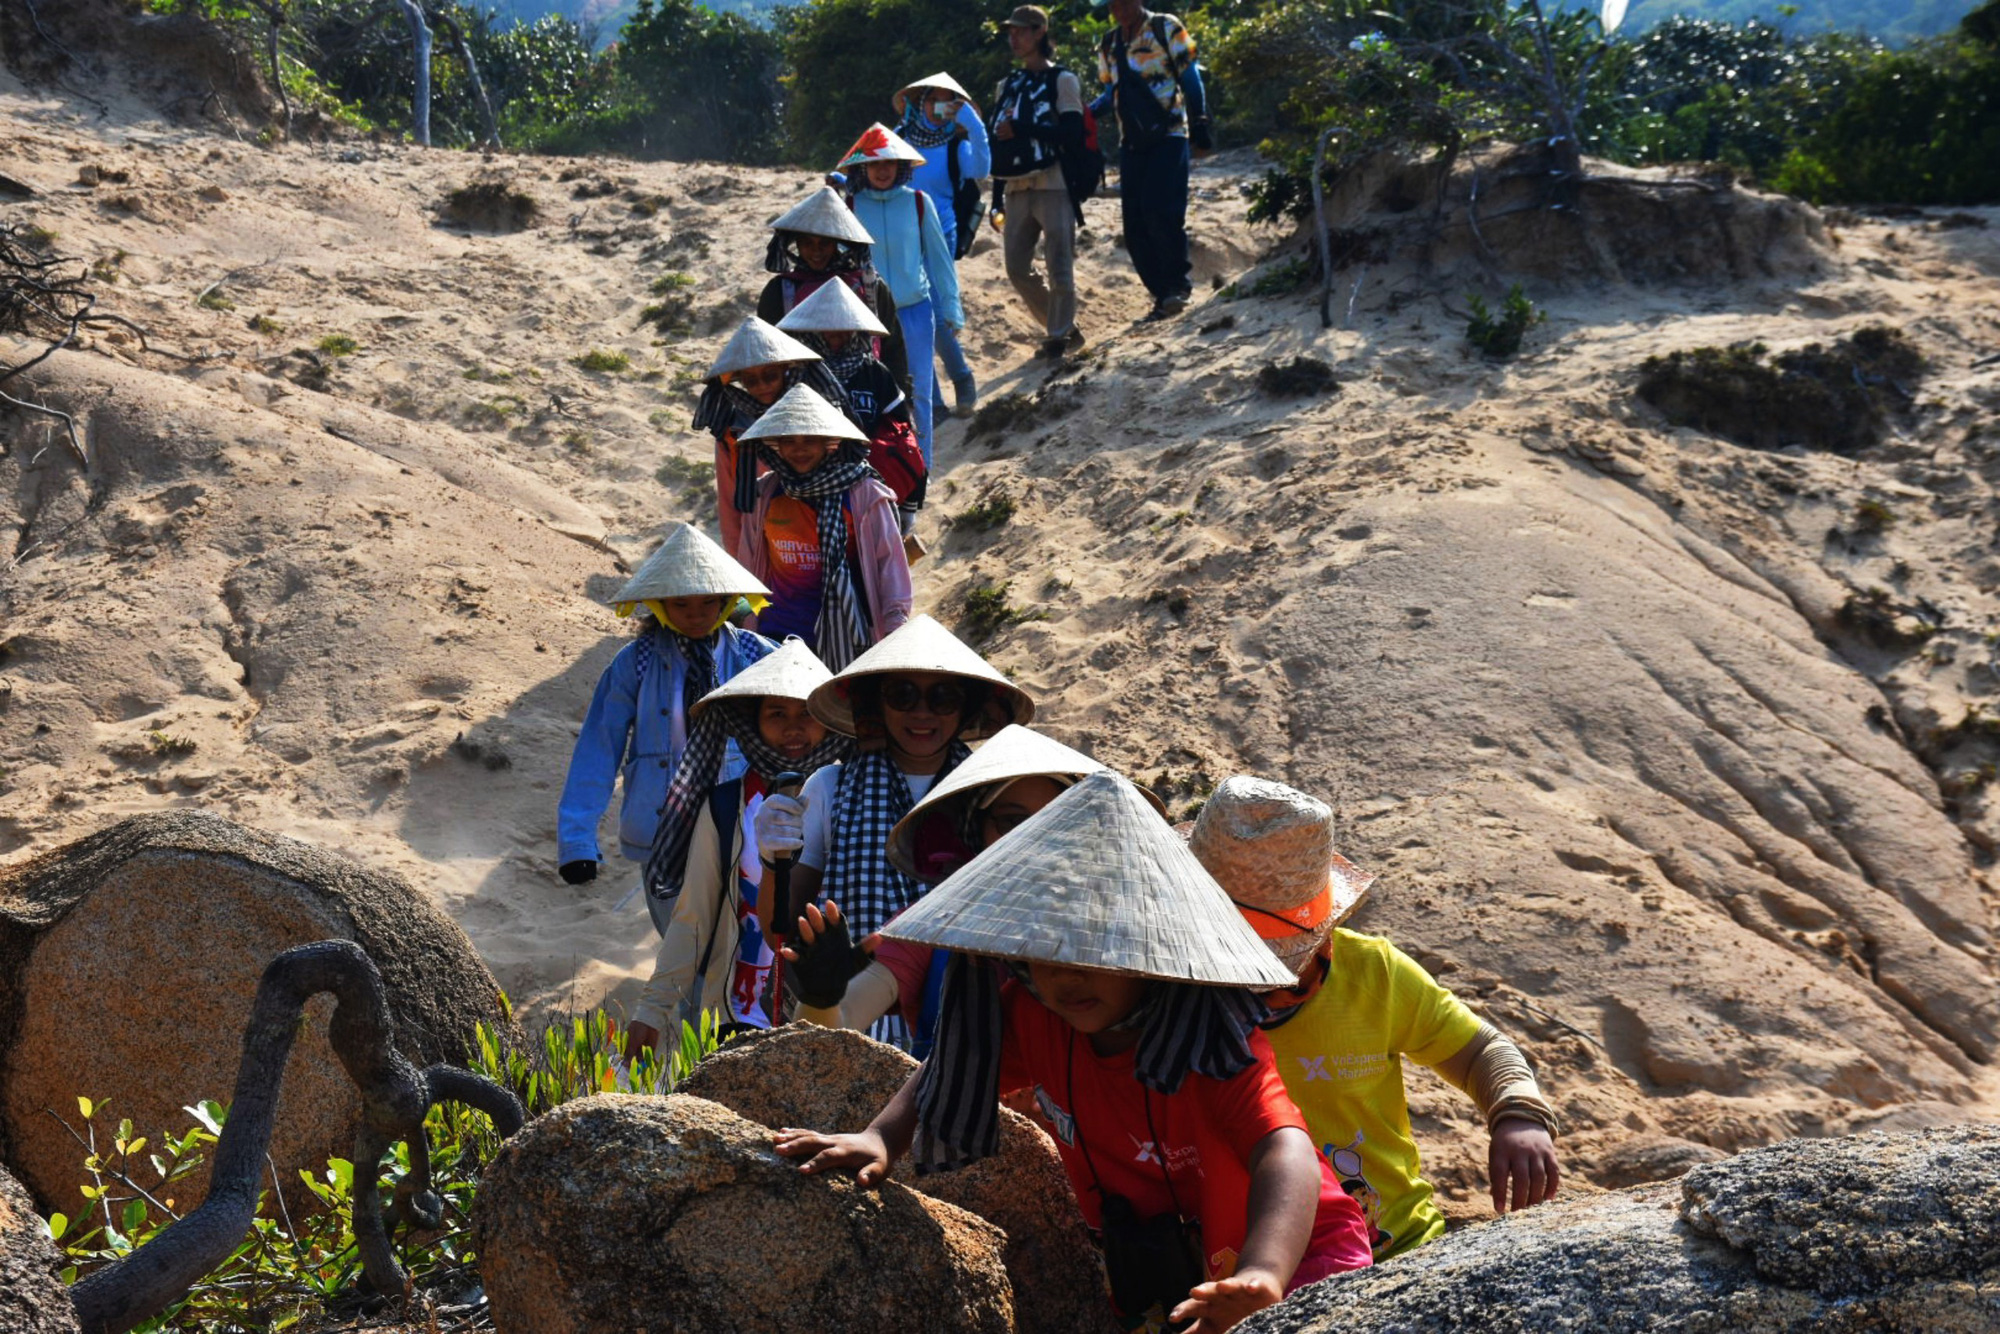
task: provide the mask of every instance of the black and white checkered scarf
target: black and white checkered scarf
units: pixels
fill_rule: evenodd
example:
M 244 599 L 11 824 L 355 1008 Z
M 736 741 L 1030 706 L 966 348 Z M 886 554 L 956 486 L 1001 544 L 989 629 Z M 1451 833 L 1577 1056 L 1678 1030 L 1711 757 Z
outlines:
M 835 789 L 830 847 L 823 882 L 823 894 L 839 903 L 857 941 L 874 932 L 918 897 L 919 886 L 891 863 L 886 853 L 890 831 L 915 805 L 904 775 L 885 750 L 864 753 L 843 765 Z M 949 743 L 944 764 L 933 779 L 933 786 L 972 754 L 966 743 L 955 739 Z
M 815 508 L 820 556 L 821 604 L 815 631 L 815 653 L 828 668 L 839 673 L 873 643 L 869 623 L 847 554 L 848 522 L 845 494 L 858 480 L 879 476 L 866 462 L 866 445 L 844 440 L 840 449 L 806 475 L 796 472 L 766 442 L 758 441 L 758 456 L 772 470 L 785 494 Z
M 956 953 L 947 967 L 939 1007 L 934 1048 L 919 1072 L 915 1097 L 919 1121 L 911 1152 L 920 1173 L 952 1169 L 991 1155 L 997 1147 L 999 1090 L 1004 1021 L 1000 975 L 986 959 Z M 1134 1075 L 1144 1086 L 1168 1095 L 1179 1091 L 1190 1072 L 1219 1080 L 1229 1079 L 1255 1063 L 1249 1035 L 1270 1013 L 1256 993 L 1240 988 L 1154 981 L 1139 1009 L 1119 1026 L 1143 1029 L 1134 1057 Z M 1025 965 L 1013 965 L 1014 975 L 1027 987 Z
M 728 741 L 734 738 L 752 773 L 768 783 L 782 772 L 796 772 L 806 777 L 826 763 L 844 759 L 853 751 L 854 739 L 829 732 L 823 742 L 802 758 L 791 759 L 765 743 L 757 727 L 758 697 L 718 701 L 695 722 L 683 759 L 670 784 L 644 871 L 647 894 L 670 905 L 681 893 L 692 834 L 701 809 L 718 778 Z

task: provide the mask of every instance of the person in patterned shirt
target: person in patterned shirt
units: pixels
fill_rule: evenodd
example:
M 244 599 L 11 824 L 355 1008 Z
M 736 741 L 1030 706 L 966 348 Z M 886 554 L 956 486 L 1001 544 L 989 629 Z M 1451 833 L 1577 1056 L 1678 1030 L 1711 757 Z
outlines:
M 1184 310 L 1191 296 L 1189 249 L 1185 223 L 1190 171 L 1190 144 L 1204 154 L 1212 148 L 1206 102 L 1192 38 L 1178 17 L 1149 12 L 1139 0 L 1110 0 L 1113 24 L 1098 47 L 1099 80 L 1107 87 L 1091 108 L 1100 118 L 1115 105 L 1120 127 L 1119 165 L 1122 217 L 1128 254 L 1155 303 L 1147 320 L 1165 319 Z

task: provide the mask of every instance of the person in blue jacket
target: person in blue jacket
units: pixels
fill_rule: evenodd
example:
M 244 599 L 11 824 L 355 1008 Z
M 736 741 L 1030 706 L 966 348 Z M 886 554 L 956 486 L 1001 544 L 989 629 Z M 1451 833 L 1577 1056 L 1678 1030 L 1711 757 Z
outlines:
M 875 240 L 872 251 L 876 267 L 895 297 L 909 355 L 911 402 L 918 441 L 928 473 L 932 467 L 933 358 L 920 355 L 920 349 L 934 347 L 936 324 L 942 322 L 957 330 L 965 326 L 954 260 L 935 203 L 908 185 L 913 169 L 923 164 L 925 157 L 880 122 L 868 128 L 839 164 L 853 190 L 852 206 L 855 216 Z
M 990 175 L 991 153 L 985 125 L 969 94 L 949 73 L 939 72 L 907 85 L 893 96 L 892 103 L 901 118 L 896 132 L 926 157 L 913 172 L 910 184 L 923 192 L 936 207 L 945 240 L 956 257 L 969 252 L 972 235 L 958 236 L 953 177 L 961 186 L 970 185 L 973 198 L 980 193 L 975 183 Z M 957 411 L 969 412 L 977 406 L 976 382 L 955 330 L 942 321 L 936 325 L 935 351 L 953 385 Z M 933 386 L 933 416 L 940 420 L 947 416 L 941 386 Z M 968 231 L 976 231 L 976 218 L 969 224 Z
M 596 879 L 601 857 L 596 831 L 619 777 L 624 781 L 618 840 L 623 858 L 642 865 L 649 854 L 668 788 L 687 744 L 687 709 L 713 689 L 774 650 L 772 641 L 729 624 L 726 617 L 741 598 L 760 608 L 770 593 L 754 576 L 691 525 L 678 526 L 611 600 L 619 617 L 640 613 L 641 632 L 618 652 L 597 683 L 574 748 L 559 805 L 558 862 L 561 879 L 578 886 Z M 724 762 L 723 780 L 737 776 L 744 761 L 733 750 Z

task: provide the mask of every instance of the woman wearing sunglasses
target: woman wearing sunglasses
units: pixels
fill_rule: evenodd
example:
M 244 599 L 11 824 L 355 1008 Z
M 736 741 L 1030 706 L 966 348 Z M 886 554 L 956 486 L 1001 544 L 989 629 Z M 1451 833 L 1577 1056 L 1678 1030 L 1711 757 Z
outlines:
M 820 364 L 821 358 L 813 349 L 754 315 L 744 321 L 710 366 L 692 423 L 693 428 L 709 430 L 715 439 L 718 520 L 725 550 L 734 554 L 738 549 L 743 514 L 755 503 L 754 485 L 761 470 L 752 451 L 738 451 L 738 440 L 791 386 L 806 382 L 834 402 L 844 406 L 844 396 L 837 381 Z
M 971 755 L 966 742 L 989 736 L 1010 722 L 1027 722 L 1034 713 L 1031 699 L 932 618 L 918 615 L 812 693 L 808 707 L 833 731 L 856 737 L 863 753 L 844 764 L 827 765 L 811 777 L 797 799 L 770 798 L 760 810 L 755 833 L 767 865 L 783 856 L 796 856 L 791 895 L 793 905 L 837 898 L 856 937 L 867 937 L 919 896 L 923 887 L 890 860 L 888 849 L 892 830 L 934 786 Z M 899 1018 L 892 1017 L 874 1030 L 877 1037 L 908 1044 L 908 1034 Z M 760 912 L 768 915 L 776 895 L 774 887 L 759 895 Z

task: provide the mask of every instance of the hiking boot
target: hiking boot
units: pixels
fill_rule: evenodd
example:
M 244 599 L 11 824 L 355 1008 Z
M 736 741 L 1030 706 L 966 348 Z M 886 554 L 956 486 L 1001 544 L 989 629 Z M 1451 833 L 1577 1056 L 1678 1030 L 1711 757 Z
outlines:
M 1084 346 L 1086 340 L 1079 328 L 1073 327 L 1064 340 L 1066 349 L 1072 351 L 1079 349 Z
M 956 409 L 960 412 L 971 412 L 977 408 L 978 398 L 975 378 L 968 372 L 961 376 L 955 376 L 952 381 L 956 403 Z
M 1155 308 L 1160 311 L 1163 318 L 1179 314 L 1187 308 L 1191 298 L 1191 292 L 1181 291 L 1160 299 Z
M 1063 338 L 1048 338 L 1042 343 L 1035 354 L 1035 359 L 1052 360 L 1058 360 L 1062 358 L 1066 350 L 1067 340 Z

